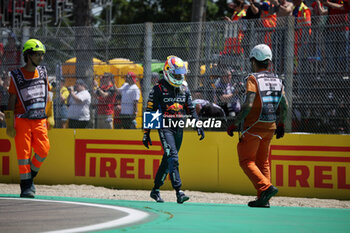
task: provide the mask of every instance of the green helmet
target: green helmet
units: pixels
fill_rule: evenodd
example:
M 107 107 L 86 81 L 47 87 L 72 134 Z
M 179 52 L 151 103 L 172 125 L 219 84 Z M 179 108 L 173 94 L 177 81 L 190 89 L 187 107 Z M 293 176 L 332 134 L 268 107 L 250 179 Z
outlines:
M 45 53 L 46 51 L 46 49 L 44 45 L 39 40 L 35 39 L 30 39 L 26 41 L 23 47 L 23 48 L 22 52 L 25 53 L 25 52 L 30 50 L 34 52 L 41 52 Z

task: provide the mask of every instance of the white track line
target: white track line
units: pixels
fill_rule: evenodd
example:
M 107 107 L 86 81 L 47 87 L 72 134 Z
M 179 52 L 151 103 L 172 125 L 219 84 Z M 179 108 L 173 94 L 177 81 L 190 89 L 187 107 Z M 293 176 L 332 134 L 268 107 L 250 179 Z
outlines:
M 112 209 L 128 213 L 128 215 L 124 217 L 114 220 L 98 224 L 81 227 L 66 229 L 54 231 L 48 231 L 43 233 L 64 233 L 83 232 L 100 230 L 110 228 L 114 228 L 119 227 L 123 225 L 130 224 L 141 221 L 148 217 L 149 215 L 148 213 L 138 210 L 130 208 L 117 206 L 88 203 L 77 202 L 65 201 L 45 200 L 41 199 L 31 199 L 9 198 L 5 198 L 1 197 L 0 199 L 6 199 L 23 201 L 27 201 L 48 202 L 61 203 L 77 205 L 81 205 L 95 207 Z

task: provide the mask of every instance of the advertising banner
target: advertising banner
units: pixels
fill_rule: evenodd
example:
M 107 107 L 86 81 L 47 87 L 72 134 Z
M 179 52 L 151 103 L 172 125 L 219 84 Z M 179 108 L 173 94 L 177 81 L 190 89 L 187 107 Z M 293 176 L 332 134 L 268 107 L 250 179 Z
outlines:
M 51 149 L 36 179 L 36 184 L 86 184 L 121 189 L 151 189 L 156 172 L 164 153 L 156 130 L 151 130 L 152 145 L 149 150 L 143 146 L 142 141 L 143 132 L 139 130 L 128 130 L 54 129 L 49 131 Z M 330 198 L 350 200 L 350 135 L 326 135 L 286 134 L 284 138 L 278 140 L 273 139 L 270 152 L 271 174 L 272 183 L 279 188 L 279 195 L 297 197 Z M 200 141 L 196 131 L 185 131 L 181 149 L 179 153 L 180 173 L 183 183 L 183 189 L 213 192 L 224 192 L 247 195 L 255 195 L 255 189 L 240 167 L 236 148 L 238 140 L 237 133 L 231 138 L 224 132 L 207 132 L 204 140 Z M 7 137 L 4 129 L 0 129 L 0 183 L 19 183 L 19 175 L 14 140 Z M 162 189 L 171 189 L 170 179 L 168 177 Z

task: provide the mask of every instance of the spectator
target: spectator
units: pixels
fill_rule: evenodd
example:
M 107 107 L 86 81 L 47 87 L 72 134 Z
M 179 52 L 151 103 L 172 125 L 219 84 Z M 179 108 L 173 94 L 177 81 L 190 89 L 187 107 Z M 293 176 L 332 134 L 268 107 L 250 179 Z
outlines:
M 223 109 L 224 109 L 226 115 L 229 116 L 234 117 L 239 112 L 241 107 L 240 104 L 238 93 L 238 88 L 235 88 L 233 83 L 232 80 L 232 74 L 230 70 L 226 69 L 224 72 L 224 74 L 221 79 L 220 79 L 216 85 L 216 96 L 218 105 Z
M 247 25 L 247 30 L 245 30 L 244 35 L 248 40 L 252 40 L 248 38 L 251 38 L 258 37 L 256 32 L 255 29 L 261 27 L 261 23 L 259 19 L 260 19 L 261 15 L 261 5 L 259 1 L 260 0 L 245 0 L 246 6 L 245 4 L 246 12 L 246 16 L 242 17 L 242 19 L 246 19 L 249 21 L 245 21 L 246 27 Z M 251 45 L 248 41 L 247 42 L 242 44 L 243 50 L 244 51 L 249 53 Z M 241 66 L 243 70 L 248 70 L 250 69 L 249 64 L 245 62 L 245 64 Z M 253 30 L 255 31 L 253 33 L 252 29 Z
M 322 1 L 316 0 L 311 4 L 312 14 L 315 15 L 319 16 L 327 14 L 327 10 L 325 9 L 323 4 Z
M 292 128 L 293 130 L 291 131 L 296 132 L 301 132 L 302 119 L 304 119 L 301 117 L 303 117 L 300 111 L 297 106 L 293 107 Z
M 325 16 L 327 10 L 324 9 L 324 7 L 323 3 L 318 0 L 314 0 L 316 1 L 313 1 L 310 8 L 313 16 L 315 16 L 310 19 L 312 20 L 313 30 L 314 32 L 312 41 L 315 43 L 312 43 L 312 57 L 309 59 L 314 62 L 313 63 L 315 66 L 322 67 L 322 71 L 320 70 L 321 72 L 325 72 L 325 69 L 327 65 L 327 60 L 329 59 L 324 59 L 326 56 L 326 51 L 327 45 L 325 45 L 326 34 L 325 36 L 326 30 L 330 30 L 326 27 L 327 21 L 327 16 Z
M 295 16 L 296 20 L 296 26 L 299 27 L 307 27 L 305 28 L 309 30 L 303 30 L 309 32 L 307 34 L 311 35 L 311 12 L 310 10 L 302 0 L 293 0 L 294 7 L 292 13 Z M 296 30 L 295 38 L 295 42 L 298 43 L 302 36 L 302 29 L 298 29 L 300 30 Z
M 347 16 L 344 14 L 348 14 L 350 10 L 349 8 L 350 6 L 349 0 L 323 0 L 323 5 L 328 7 L 328 11 L 323 9 L 321 12 L 324 14 L 328 12 L 329 18 L 329 23 L 332 24 L 339 24 L 343 21 L 340 20 L 345 20 L 346 22 Z M 337 16 L 335 16 L 334 18 L 334 14 L 335 15 L 344 15 L 338 18 Z M 315 0 L 317 1 L 319 0 Z
M 226 16 L 225 15 L 224 20 L 231 22 L 236 21 L 246 16 L 246 10 L 244 8 L 244 1 L 242 0 L 236 0 L 233 2 L 228 4 L 228 7 L 234 10 L 233 14 L 230 18 Z
M 246 16 L 243 17 L 243 19 L 256 19 L 260 18 L 261 14 L 261 4 L 257 2 L 254 0 L 249 0 L 249 4 L 250 3 L 246 12 Z
M 329 29 L 325 32 L 327 47 L 327 70 L 333 73 L 338 72 L 349 73 L 349 64 L 346 63 L 348 57 L 349 47 L 350 46 L 346 44 L 349 42 L 349 27 L 343 25 L 350 25 L 348 23 L 349 12 L 350 14 L 349 0 L 323 0 L 322 2 L 324 6 L 328 7 L 328 10 L 325 10 L 319 1 L 320 0 L 316 0 L 317 4 L 317 10 L 323 15 L 328 14 L 328 21 Z M 342 39 L 347 37 L 347 40 Z
M 69 106 L 68 109 L 68 113 L 67 115 L 69 120 L 68 123 L 69 128 L 87 128 L 88 124 L 90 120 L 90 112 L 91 96 L 88 90 L 87 91 L 87 86 L 84 80 L 80 79 L 78 79 L 75 84 L 74 87 L 69 87 L 68 89 L 69 93 L 68 102 Z
M 47 126 L 49 130 L 54 128 L 55 124 L 54 113 L 54 109 L 53 98 L 54 94 L 52 85 L 49 84 L 50 88 L 50 91 L 48 93 L 48 98 L 49 96 L 47 103 L 46 111 L 47 119 Z
M 269 2 L 271 1 L 265 0 L 261 3 L 261 18 L 263 26 L 267 29 L 267 30 L 264 37 L 265 44 L 269 45 L 270 48 L 271 46 L 271 34 L 276 26 L 276 20 L 277 22 L 276 15 L 273 11 L 270 10 L 275 6 Z
M 205 92 L 204 87 L 199 87 L 199 88 L 193 91 L 192 93 L 192 97 L 194 100 L 197 99 L 203 99 L 204 101 L 208 101 L 204 99 L 207 99 L 205 98 L 204 97 L 203 92 Z
M 295 17 L 296 27 L 294 37 L 294 55 L 296 59 L 296 71 L 299 72 L 304 71 L 309 68 L 304 66 L 308 63 L 304 62 L 304 63 L 301 62 L 302 58 L 308 57 L 307 52 L 310 39 L 311 31 L 311 11 L 302 0 L 293 0 L 294 8 L 292 13 Z M 301 51 L 298 51 L 300 47 Z
M 159 72 L 152 72 L 151 75 L 151 82 L 150 82 L 148 87 L 144 86 L 146 85 L 145 82 L 145 78 L 141 79 L 140 82 L 140 86 L 144 89 L 149 89 L 151 88 L 158 83 L 158 82 L 161 78 L 161 76 Z M 115 86 L 116 88 L 117 90 L 117 86 Z
M 4 121 L 4 116 L 3 111 L 2 113 L 0 108 L 0 128 L 2 128 L 6 127 L 6 125 Z M 0 90 L 1 90 L 3 86 L 3 82 L 1 78 L 0 80 Z M 2 100 L 2 95 L 1 95 L 2 93 L 0 92 L 0 103 Z
M 9 71 L 18 68 L 19 65 L 20 67 L 20 53 L 16 45 L 16 36 L 15 34 L 11 32 L 8 36 L 8 41 L 4 49 L 3 63 L 5 71 Z
M 135 129 L 136 127 L 136 121 L 135 121 L 137 113 L 137 107 L 138 101 L 140 97 L 140 91 L 136 84 L 137 80 L 136 75 L 132 72 L 128 72 L 126 76 L 125 77 L 125 83 L 117 90 L 120 92 L 121 96 L 121 112 L 120 116 L 121 122 L 122 127 L 126 129 Z
M 243 39 L 244 36 L 243 31 L 241 28 L 237 29 L 238 28 L 233 26 L 242 26 L 237 24 L 236 24 L 229 28 L 225 34 L 225 40 L 224 51 L 219 52 L 221 55 L 234 54 L 242 54 L 243 52 L 243 48 L 241 47 L 241 43 Z M 242 0 L 235 0 L 234 2 L 229 4 L 228 7 L 233 9 L 234 11 L 233 15 L 230 18 L 226 16 L 224 18 L 225 21 L 231 22 L 235 22 L 241 19 L 246 16 L 246 11 L 244 8 L 244 1 Z
M 67 128 L 68 126 L 68 102 L 69 92 L 63 81 L 61 81 L 60 84 L 60 89 L 59 106 L 60 119 L 60 123 L 59 127 L 63 128 Z
M 0 64 L 2 67 L 4 52 L 4 45 L 1 41 L 0 43 Z
M 152 72 L 151 81 L 151 85 L 152 87 L 157 84 L 160 78 L 160 77 L 159 73 L 155 72 Z
M 10 82 L 10 78 L 7 72 L 3 72 L 3 75 L 0 81 L 0 111 L 5 112 L 3 111 L 7 110 L 7 106 L 9 98 L 9 94 L 8 91 Z M 0 121 L 0 128 L 5 128 L 6 126 L 5 121 Z
M 291 16 L 293 11 L 293 7 L 294 7 L 293 3 L 289 2 L 286 0 L 271 0 L 271 3 L 275 6 L 271 8 L 271 10 L 270 14 L 272 14 L 276 13 L 277 17 L 281 19 L 280 17 Z M 280 24 L 281 26 L 286 24 Z M 277 21 L 279 20 L 278 18 Z
M 100 83 L 101 81 L 99 88 L 97 82 L 94 83 L 96 89 L 95 94 L 97 97 L 98 102 L 97 111 L 98 116 L 97 123 L 97 128 L 106 129 L 113 129 L 113 121 L 114 105 L 116 97 L 116 88 L 115 90 L 113 75 L 109 73 L 105 73 L 100 80 Z
M 274 68 L 276 73 L 280 75 L 285 73 L 284 67 L 285 59 L 284 61 L 285 55 L 285 51 L 284 47 L 285 47 L 286 36 L 285 25 L 287 25 L 287 20 L 286 16 L 292 16 L 293 9 L 294 7 L 293 3 L 289 2 L 286 0 L 271 0 L 271 3 L 275 6 L 270 8 L 270 12 L 271 14 L 275 14 L 277 15 L 277 19 L 276 26 L 277 26 L 276 31 L 273 35 L 273 39 L 274 43 L 272 44 L 273 48 L 273 56 L 277 59 L 274 59 Z
M 337 116 L 340 120 L 338 125 L 339 129 L 339 133 L 349 133 L 350 131 L 350 112 L 349 108 L 346 107 L 346 102 L 347 100 L 345 96 L 343 95 L 338 108 L 337 114 L 338 114 Z
M 121 129 L 122 127 L 122 126 L 120 118 L 121 106 L 121 95 L 118 93 L 117 93 L 115 102 L 114 111 L 114 128 L 117 129 Z

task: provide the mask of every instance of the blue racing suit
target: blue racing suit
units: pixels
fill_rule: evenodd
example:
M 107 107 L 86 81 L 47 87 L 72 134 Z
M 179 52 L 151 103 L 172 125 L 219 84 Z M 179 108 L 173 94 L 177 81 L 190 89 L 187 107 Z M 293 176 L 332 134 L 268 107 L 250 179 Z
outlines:
M 177 121 L 184 120 L 185 116 L 183 115 L 188 115 L 192 118 L 198 119 L 198 117 L 193 104 L 191 94 L 187 87 L 183 85 L 178 88 L 172 86 L 166 81 L 163 78 L 158 84 L 154 86 L 149 96 L 146 112 L 153 112 L 159 110 L 162 114 L 165 121 L 171 119 L 172 122 Z M 172 126 L 168 128 L 163 128 L 158 130 L 160 139 L 164 152 L 162 160 L 157 172 L 154 182 L 156 190 L 162 186 L 167 175 L 169 172 L 172 185 L 175 190 L 180 190 L 182 184 L 179 172 L 179 166 L 178 153 L 181 146 L 183 135 L 183 128 L 177 126 L 175 127 Z M 150 129 L 145 129 L 145 133 L 149 133 Z

